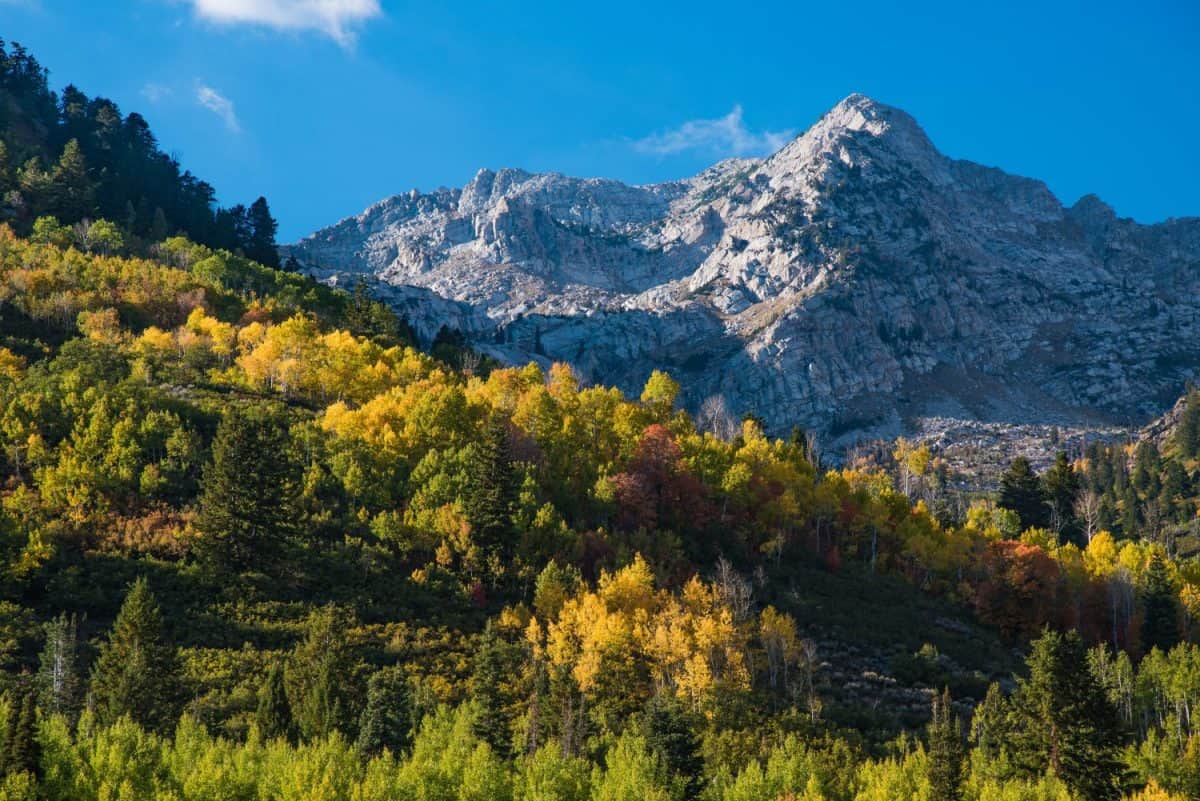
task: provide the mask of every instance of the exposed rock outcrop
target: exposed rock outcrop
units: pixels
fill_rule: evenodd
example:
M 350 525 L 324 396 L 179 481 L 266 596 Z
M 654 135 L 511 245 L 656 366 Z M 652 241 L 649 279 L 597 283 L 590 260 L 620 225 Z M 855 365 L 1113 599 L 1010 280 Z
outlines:
M 1140 424 L 1168 407 L 1200 365 L 1200 218 L 1144 225 L 1119 217 L 1092 195 L 1065 209 L 1043 183 L 941 155 L 909 114 L 852 94 L 801 136 L 767 159 L 724 161 L 690 179 L 648 186 L 509 170 L 481 171 L 464 189 L 397 195 L 286 248 L 318 278 L 343 282 L 366 274 L 427 338 L 445 323 L 459 328 L 502 358 L 568 360 L 585 378 L 637 391 L 652 368 L 668 368 L 681 382 L 689 406 L 720 393 L 734 411 L 758 413 L 778 432 L 797 424 L 822 431 L 831 445 L 869 435 L 896 435 L 928 417 L 1076 427 Z

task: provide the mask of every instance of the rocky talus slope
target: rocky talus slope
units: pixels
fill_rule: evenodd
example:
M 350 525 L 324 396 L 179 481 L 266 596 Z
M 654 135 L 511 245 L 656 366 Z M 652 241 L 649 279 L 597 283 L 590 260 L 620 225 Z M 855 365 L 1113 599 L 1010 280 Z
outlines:
M 569 361 L 585 379 L 638 390 L 652 368 L 666 368 L 681 381 L 688 406 L 721 395 L 732 413 L 755 412 L 780 433 L 797 424 L 816 430 L 834 447 L 858 438 L 916 431 L 930 418 L 1085 429 L 1140 424 L 1169 407 L 1200 364 L 1200 218 L 1146 225 L 1122 218 L 1093 195 L 1065 209 L 1043 183 L 941 155 L 909 114 L 854 94 L 769 158 L 724 161 L 688 180 L 645 186 L 512 170 L 482 171 L 464 188 L 390 197 L 285 249 L 320 278 L 345 284 L 363 275 L 427 337 L 449 323 L 501 358 Z

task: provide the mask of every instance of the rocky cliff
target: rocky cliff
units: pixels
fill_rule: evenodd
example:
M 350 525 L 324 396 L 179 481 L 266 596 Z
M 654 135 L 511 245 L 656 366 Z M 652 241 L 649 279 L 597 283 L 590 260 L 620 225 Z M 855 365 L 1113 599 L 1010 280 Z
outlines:
M 584 378 L 637 390 L 653 368 L 666 368 L 681 381 L 688 406 L 722 395 L 734 413 L 755 412 L 779 432 L 798 424 L 823 432 L 827 443 L 918 429 L 928 418 L 1085 427 L 1143 422 L 1170 406 L 1200 364 L 1200 218 L 1144 226 L 1123 218 L 1092 195 L 1065 209 L 1043 183 L 941 155 L 909 114 L 853 94 L 783 149 L 763 160 L 726 160 L 690 179 L 646 186 L 512 170 L 481 171 L 465 188 L 392 196 L 285 249 L 322 280 L 345 282 L 363 274 L 428 337 L 444 323 L 457 327 L 503 359 L 568 360 Z

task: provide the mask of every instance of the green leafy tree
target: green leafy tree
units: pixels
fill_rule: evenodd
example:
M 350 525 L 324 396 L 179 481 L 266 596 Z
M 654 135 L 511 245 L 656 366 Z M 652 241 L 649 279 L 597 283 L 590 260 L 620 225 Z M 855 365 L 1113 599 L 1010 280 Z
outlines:
M 1179 606 L 1178 597 L 1170 579 L 1166 563 L 1161 554 L 1156 551 L 1149 560 L 1142 589 L 1142 597 L 1144 614 L 1141 632 L 1143 651 L 1147 652 L 1156 647 L 1166 653 L 1180 641 L 1179 620 Z
M 1001 477 L 1001 486 L 998 504 L 1002 507 L 1014 511 L 1020 519 L 1022 530 L 1034 527 L 1047 528 L 1050 522 L 1046 496 L 1041 480 L 1025 457 L 1016 457 Z
M 604 772 L 593 781 L 593 801 L 679 801 L 682 797 L 682 791 L 677 782 L 673 781 L 658 755 L 648 747 L 643 737 L 631 731 L 625 731 L 606 754 Z
M 164 733 L 172 729 L 178 716 L 181 696 L 180 666 L 175 646 L 164 635 L 162 612 L 144 576 L 133 584 L 121 608 L 107 641 L 101 647 L 91 678 L 91 696 L 98 720 L 109 725 L 126 714 L 146 729 Z
M 1019 679 L 1012 707 L 1015 718 L 1011 736 L 1015 763 L 1033 779 L 1050 770 L 1073 791 L 1089 801 L 1114 801 L 1121 796 L 1124 771 L 1121 755 L 1123 736 L 1118 714 L 1102 685 L 1091 671 L 1085 646 L 1077 632 L 1062 634 L 1048 630 L 1034 643 L 1026 661 L 1029 677 Z
M 411 741 L 413 710 L 411 694 L 407 678 L 400 666 L 390 666 L 376 671 L 368 681 L 366 703 L 360 721 L 357 744 L 360 751 L 366 754 L 377 754 L 386 749 L 396 756 L 408 747 Z
M 65 249 L 73 243 L 73 238 L 71 230 L 68 226 L 62 224 L 54 216 L 42 216 L 35 219 L 29 240 L 39 243 L 52 245 Z
M 260 566 L 269 568 L 277 563 L 292 531 L 297 489 L 296 471 L 290 457 L 290 439 L 286 424 L 280 413 L 267 410 L 246 410 L 231 408 L 219 424 L 212 448 L 212 460 L 204 469 L 195 529 L 201 534 L 195 548 L 203 559 L 217 568 L 244 570 Z
M 941 696 L 935 697 L 932 706 L 932 718 L 927 728 L 928 754 L 927 768 L 931 797 L 945 801 L 960 801 L 963 796 L 965 753 L 960 720 L 953 710 L 951 696 L 947 687 Z
M 68 617 L 65 613 L 45 625 L 45 644 L 39 658 L 39 670 L 37 675 L 38 703 L 45 714 L 64 714 L 69 720 L 74 720 L 79 711 L 81 686 L 78 668 L 77 619 L 73 616 Z
M 289 700 L 286 693 L 285 674 L 282 664 L 277 661 L 270 668 L 258 692 L 258 700 L 255 716 L 255 723 L 262 737 L 268 741 L 281 738 L 291 740 L 294 736 L 294 723 Z

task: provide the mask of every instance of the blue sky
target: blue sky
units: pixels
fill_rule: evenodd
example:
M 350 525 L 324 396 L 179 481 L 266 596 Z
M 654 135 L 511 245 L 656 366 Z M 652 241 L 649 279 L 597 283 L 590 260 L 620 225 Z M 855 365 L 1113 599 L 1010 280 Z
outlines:
M 225 205 L 266 194 L 281 224 L 281 240 L 291 240 L 397 192 L 463 184 L 481 167 L 512 166 L 646 182 L 690 175 L 723 156 L 757 154 L 806 127 L 846 94 L 858 91 L 911 112 L 945 153 L 1043 179 L 1067 203 L 1094 191 L 1125 215 L 1147 222 L 1200 213 L 1200 5 L 1194 0 L 944 3 L 807 0 L 737 4 L 706 2 L 402 2 L 367 0 L 0 0 L 0 37 L 24 43 L 49 69 L 56 89 L 69 82 L 147 116 L 163 147 L 215 187 Z

